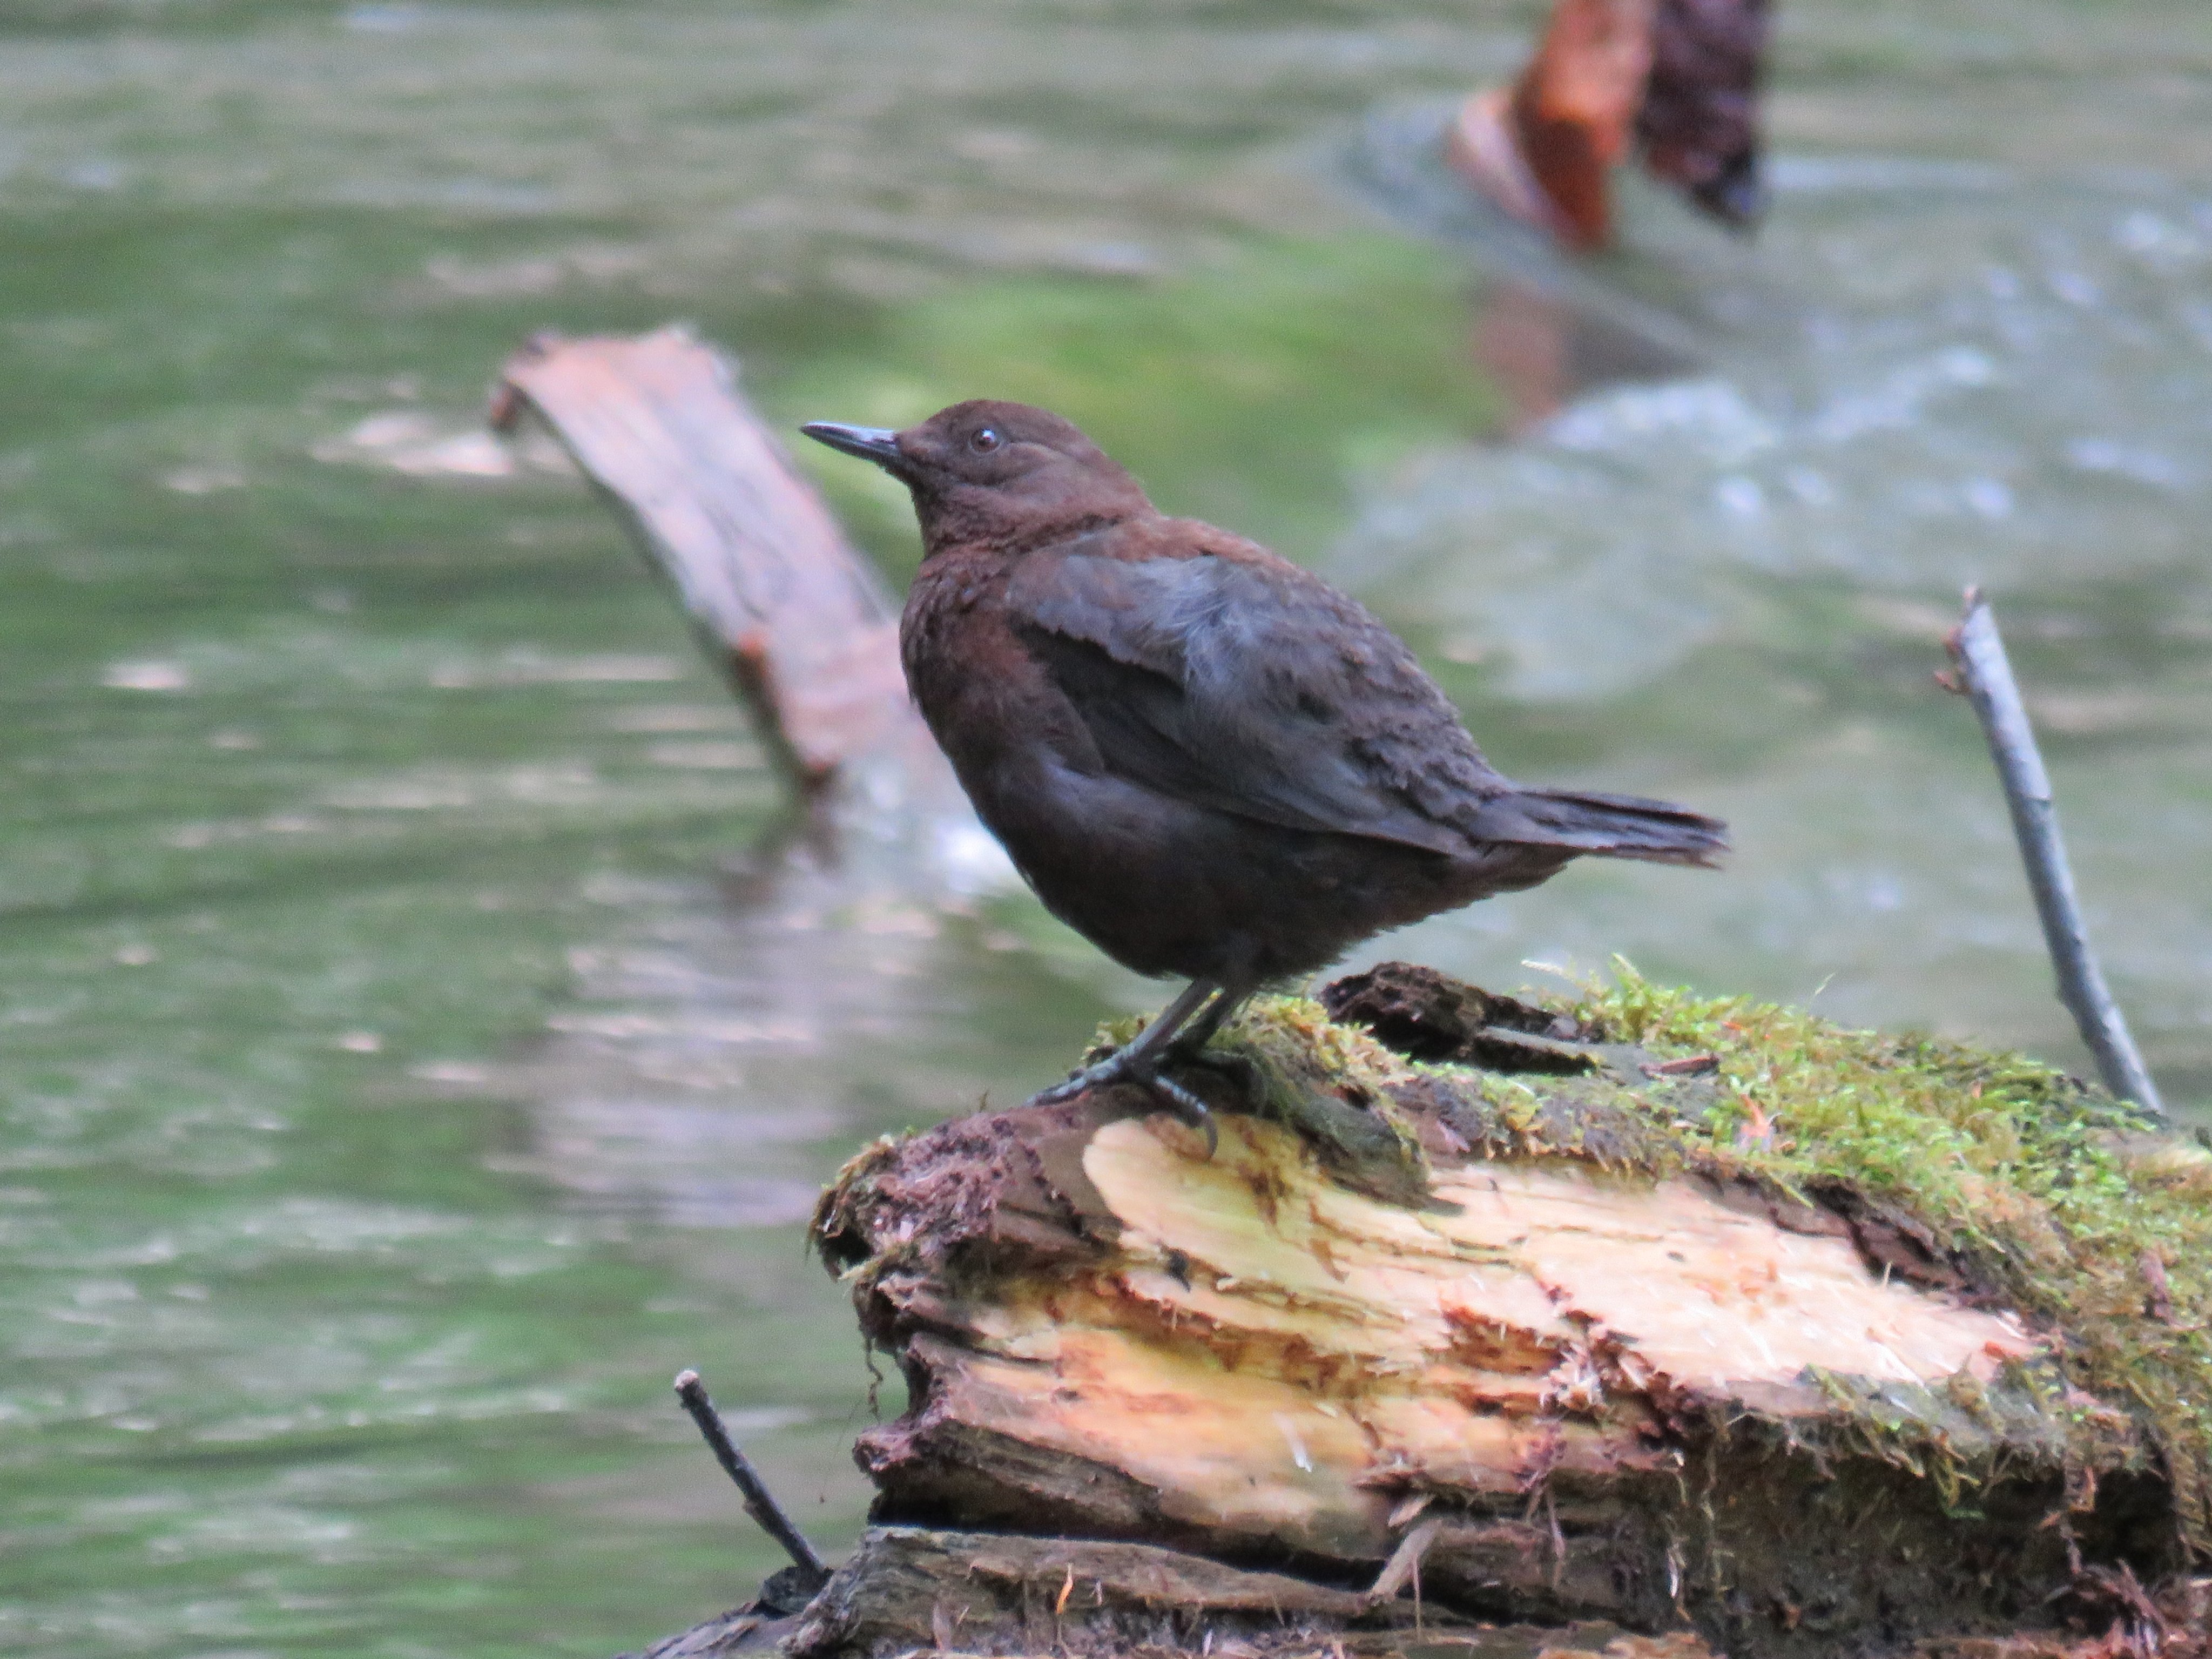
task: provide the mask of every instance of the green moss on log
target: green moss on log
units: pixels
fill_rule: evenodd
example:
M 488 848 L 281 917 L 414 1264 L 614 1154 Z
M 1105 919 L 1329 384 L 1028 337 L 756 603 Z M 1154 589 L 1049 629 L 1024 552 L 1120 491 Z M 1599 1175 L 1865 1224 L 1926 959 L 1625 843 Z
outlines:
M 1933 1038 L 1848 1030 L 1794 1009 L 1656 986 L 1620 962 L 1611 986 L 1592 985 L 1568 1010 L 1596 1037 L 1632 1042 L 1663 1057 L 1711 1054 L 1717 1063 L 1717 1099 L 1693 1117 L 1670 1111 L 1667 1081 L 1632 1092 L 1698 1165 L 1802 1191 L 1832 1182 L 1880 1201 L 1924 1228 L 1931 1242 L 2052 1332 L 2056 1360 L 2069 1382 L 2136 1417 L 2163 1457 L 2181 1539 L 2199 1559 L 2212 1555 L 2212 1153 L 2193 1141 L 2150 1133 L 2136 1109 L 2034 1060 Z

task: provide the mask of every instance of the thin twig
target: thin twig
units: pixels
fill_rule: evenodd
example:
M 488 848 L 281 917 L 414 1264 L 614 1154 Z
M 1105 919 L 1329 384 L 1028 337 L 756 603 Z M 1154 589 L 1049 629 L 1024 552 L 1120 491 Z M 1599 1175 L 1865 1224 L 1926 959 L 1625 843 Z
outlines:
M 696 1370 L 686 1369 L 674 1378 L 675 1392 L 684 1410 L 691 1416 L 721 1467 L 740 1489 L 747 1513 L 786 1551 L 797 1568 L 810 1579 L 809 1589 L 818 1589 L 830 1577 L 829 1569 L 769 1490 L 760 1475 L 730 1436 Z
M 2158 1117 L 2166 1115 L 2155 1087 L 2090 948 L 2060 833 L 2050 781 L 1989 604 L 1978 588 L 1969 587 L 1962 622 L 1945 638 L 1956 672 L 1938 677 L 1942 684 L 1970 699 L 1980 720 L 2002 784 L 2056 975 L 2059 997 L 2071 1012 L 2109 1090 Z

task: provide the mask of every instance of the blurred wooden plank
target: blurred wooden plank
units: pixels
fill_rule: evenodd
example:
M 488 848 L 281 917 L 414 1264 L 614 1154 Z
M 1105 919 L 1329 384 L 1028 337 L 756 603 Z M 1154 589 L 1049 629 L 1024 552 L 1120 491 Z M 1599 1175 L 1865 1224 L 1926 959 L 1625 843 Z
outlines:
M 852 549 L 828 508 L 738 389 L 734 363 L 683 328 L 672 326 L 640 337 L 536 337 L 506 363 L 490 413 L 495 428 L 508 430 L 527 412 L 541 417 L 628 526 L 655 568 L 673 586 L 707 652 L 724 669 L 780 763 L 804 792 L 816 792 L 863 752 L 895 744 L 909 754 L 930 752 L 907 694 L 898 658 L 895 609 L 868 564 Z

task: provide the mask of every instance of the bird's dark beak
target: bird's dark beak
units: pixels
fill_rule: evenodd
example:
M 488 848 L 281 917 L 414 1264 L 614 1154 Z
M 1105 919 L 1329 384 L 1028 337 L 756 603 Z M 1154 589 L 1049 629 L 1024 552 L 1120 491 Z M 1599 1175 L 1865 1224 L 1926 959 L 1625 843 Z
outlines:
M 832 448 L 873 462 L 902 479 L 909 476 L 910 466 L 896 444 L 896 433 L 889 429 L 862 427 L 829 422 L 811 422 L 800 427 L 802 433 Z

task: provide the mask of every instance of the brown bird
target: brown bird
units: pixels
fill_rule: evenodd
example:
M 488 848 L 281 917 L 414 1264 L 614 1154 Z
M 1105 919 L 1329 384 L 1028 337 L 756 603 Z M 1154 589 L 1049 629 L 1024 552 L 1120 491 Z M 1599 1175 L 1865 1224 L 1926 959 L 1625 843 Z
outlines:
M 1205 523 L 1162 516 L 1127 473 L 1063 418 L 1029 405 L 988 400 L 959 403 L 902 432 L 815 422 L 801 430 L 826 445 L 874 462 L 909 486 L 924 539 L 924 559 L 902 611 L 902 655 L 911 692 L 976 810 L 1048 909 L 1127 969 L 1192 981 L 1130 1044 L 1038 1097 L 1053 1100 L 1119 1081 L 1147 1085 L 1212 1138 L 1204 1104 L 1159 1069 L 1169 1058 L 1191 1058 L 1257 987 L 1315 970 L 1374 933 L 1544 880 L 1583 854 L 1706 866 L 1727 847 L 1722 823 L 1653 799 L 1514 785 L 1490 766 L 1443 695 L 1400 640 L 1356 601 L 1264 548 Z

